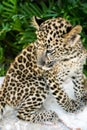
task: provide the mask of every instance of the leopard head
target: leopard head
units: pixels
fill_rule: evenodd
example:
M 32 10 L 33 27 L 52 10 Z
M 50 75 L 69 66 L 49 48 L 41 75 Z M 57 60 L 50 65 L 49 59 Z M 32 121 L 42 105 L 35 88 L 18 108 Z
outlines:
M 55 18 L 47 20 L 48 21 L 42 22 L 39 26 L 38 24 L 38 28 L 36 32 L 37 36 L 37 42 L 36 40 L 37 50 L 37 60 L 38 64 L 40 67 L 44 67 L 46 69 L 50 69 L 55 63 L 59 64 L 58 63 L 66 62 L 70 60 L 77 62 L 79 59 L 79 61 L 84 63 L 87 56 L 87 52 L 85 48 L 83 46 L 81 41 L 80 34 L 82 30 L 82 27 L 79 25 L 74 26 L 76 27 L 72 27 L 72 26 L 68 21 L 63 18 L 62 18 L 58 17 L 60 18 Z

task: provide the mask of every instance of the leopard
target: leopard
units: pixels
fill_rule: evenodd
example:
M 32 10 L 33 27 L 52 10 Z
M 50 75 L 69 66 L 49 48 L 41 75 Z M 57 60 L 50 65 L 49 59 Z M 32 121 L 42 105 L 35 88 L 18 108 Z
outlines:
M 65 19 L 60 17 L 56 18 L 52 18 L 45 21 L 37 19 L 35 16 L 33 22 L 36 27 L 36 33 L 37 37 L 36 41 L 30 44 L 25 48 L 22 51 L 15 59 L 13 63 L 12 62 L 7 72 L 4 80 L 0 89 L 0 118 L 2 119 L 6 105 L 8 105 L 12 107 L 17 110 L 17 114 L 16 116 L 20 119 L 34 123 L 40 123 L 48 121 L 50 122 L 54 122 L 59 120 L 58 116 L 54 111 L 50 110 L 43 109 L 43 104 L 50 93 L 53 95 L 57 102 L 65 111 L 70 112 L 74 112 L 78 110 L 81 106 L 80 101 L 75 100 L 71 99 L 62 87 L 62 83 L 65 79 L 65 77 L 70 76 L 73 80 L 78 81 L 78 82 L 75 82 L 75 89 L 75 93 L 79 93 L 76 89 L 81 89 L 79 92 L 83 93 L 83 86 L 78 87 L 79 79 L 81 83 L 82 81 L 82 77 L 81 79 L 80 73 L 82 76 L 82 70 L 87 54 L 86 50 L 84 48 L 81 43 L 79 33 L 80 33 L 82 29 L 80 25 L 78 25 L 74 27 Z M 73 71 L 78 75 L 72 75 Z

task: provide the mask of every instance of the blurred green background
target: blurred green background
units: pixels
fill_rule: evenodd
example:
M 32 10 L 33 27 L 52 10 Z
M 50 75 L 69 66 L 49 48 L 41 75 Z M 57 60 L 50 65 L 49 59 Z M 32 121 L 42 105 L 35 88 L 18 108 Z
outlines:
M 81 34 L 82 38 L 82 42 L 85 47 L 87 48 L 87 0 L 25 0 L 1 0 L 0 3 L 0 76 L 1 76 L 5 75 L 8 68 L 10 64 L 14 59 L 19 52 L 26 46 L 32 42 L 35 41 L 36 37 L 35 33 L 35 29 L 31 24 L 31 20 L 32 16 L 37 16 L 46 19 L 54 17 L 63 17 L 69 20 L 72 24 L 73 25 L 80 24 L 83 28 L 83 30 Z M 87 76 L 87 62 L 86 65 L 84 67 L 84 72 Z

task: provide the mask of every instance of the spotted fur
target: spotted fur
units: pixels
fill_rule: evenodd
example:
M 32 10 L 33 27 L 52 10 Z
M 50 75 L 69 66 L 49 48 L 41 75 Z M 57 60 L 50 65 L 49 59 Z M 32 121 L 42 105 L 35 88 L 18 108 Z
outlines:
M 17 115 L 18 118 L 32 122 L 38 122 L 51 121 L 56 122 L 54 121 L 59 119 L 56 113 L 51 111 L 42 111 L 41 108 L 49 93 L 53 94 L 57 101 L 61 106 L 64 109 L 69 112 L 73 112 L 79 109 L 80 105 L 78 102 L 73 100 L 69 98 L 68 94 L 63 90 L 62 85 L 62 84 L 67 77 L 68 75 L 72 78 L 75 85 L 75 90 L 79 88 L 83 89 L 82 86 L 76 87 L 77 86 L 75 81 L 77 80 L 81 82 L 82 82 L 82 78 L 81 78 L 80 74 L 82 74 L 83 63 L 85 60 L 86 56 L 86 52 L 81 43 L 79 40 L 79 34 L 81 30 L 81 26 L 77 26 L 76 28 L 73 28 L 71 24 L 66 20 L 62 18 L 54 18 L 48 20 L 44 22 L 39 26 L 39 24 L 36 32 L 37 36 L 37 40 L 33 43 L 32 43 L 24 49 L 22 51 L 15 59 L 8 70 L 1 88 L 0 93 L 0 112 L 2 116 L 5 105 L 7 104 L 17 109 L 18 112 Z M 73 58 L 78 55 L 81 59 L 77 58 L 75 62 L 73 62 Z M 76 75 L 71 75 L 71 74 L 74 70 L 74 64 L 75 66 Z M 74 92 L 77 94 L 78 90 Z M 79 74 L 79 78 L 75 78 L 78 76 Z M 76 40 L 77 37 L 77 42 Z M 75 49 L 75 54 L 74 52 Z

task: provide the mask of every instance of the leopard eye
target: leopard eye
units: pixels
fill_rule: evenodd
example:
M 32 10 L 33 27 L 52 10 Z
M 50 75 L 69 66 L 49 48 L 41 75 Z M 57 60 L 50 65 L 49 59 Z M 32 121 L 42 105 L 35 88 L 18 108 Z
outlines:
M 50 67 L 48 68 L 52 67 L 54 67 L 52 66 L 56 63 L 55 59 L 54 61 L 50 61 L 47 65 L 47 67 Z
M 46 52 L 47 57 L 48 55 L 52 55 L 56 52 L 55 51 L 54 49 L 50 49 L 46 51 Z

